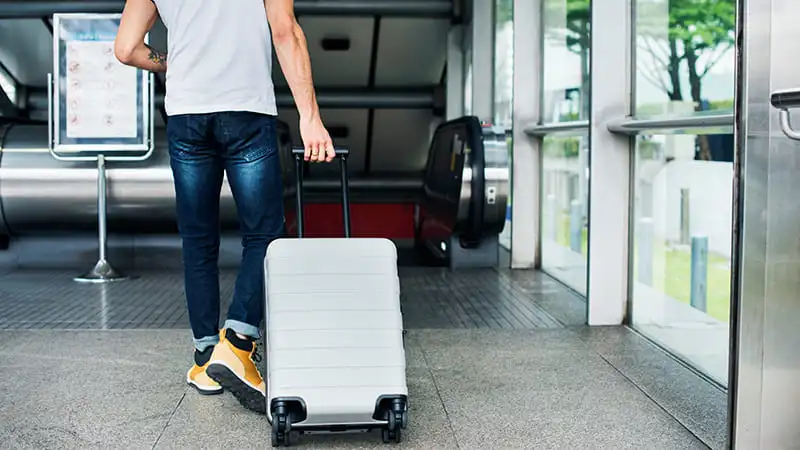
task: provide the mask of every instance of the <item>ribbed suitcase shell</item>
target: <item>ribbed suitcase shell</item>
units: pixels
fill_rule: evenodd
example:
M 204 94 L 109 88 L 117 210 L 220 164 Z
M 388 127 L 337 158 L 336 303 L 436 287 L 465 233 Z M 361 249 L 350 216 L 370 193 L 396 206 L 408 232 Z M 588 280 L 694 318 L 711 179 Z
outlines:
M 372 418 L 381 396 L 407 396 L 406 369 L 396 247 L 390 240 L 378 238 L 306 238 L 276 240 L 269 246 L 265 260 L 266 302 L 267 405 L 270 410 L 274 399 L 290 398 L 302 400 L 308 417 L 303 421 L 292 424 L 293 429 L 379 424 L 387 422 Z

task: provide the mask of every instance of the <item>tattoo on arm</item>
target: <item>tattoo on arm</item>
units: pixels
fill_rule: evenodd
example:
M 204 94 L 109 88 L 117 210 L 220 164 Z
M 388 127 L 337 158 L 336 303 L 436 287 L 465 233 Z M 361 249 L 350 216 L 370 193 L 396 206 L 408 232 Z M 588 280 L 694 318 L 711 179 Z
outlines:
M 150 61 L 159 65 L 165 68 L 167 61 L 167 56 L 166 52 L 159 51 L 154 49 L 149 45 L 145 44 L 145 45 L 150 51 L 148 57 Z

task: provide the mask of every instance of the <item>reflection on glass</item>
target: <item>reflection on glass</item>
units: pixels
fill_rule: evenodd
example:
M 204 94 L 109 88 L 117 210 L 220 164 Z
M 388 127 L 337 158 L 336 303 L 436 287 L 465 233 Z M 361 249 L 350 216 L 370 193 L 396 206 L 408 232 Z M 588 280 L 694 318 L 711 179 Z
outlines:
M 495 0 L 495 28 L 494 75 L 493 124 L 507 130 L 508 151 L 509 165 L 512 161 L 511 140 L 513 97 L 513 40 L 514 36 L 513 19 L 513 0 Z M 511 249 L 511 209 L 512 195 L 509 189 L 506 211 L 506 224 L 499 238 L 500 244 L 507 249 Z
M 464 115 L 472 115 L 472 44 L 471 39 L 468 37 L 464 42 L 463 64 L 464 70 L 464 99 L 463 109 Z
M 17 92 L 15 83 L 13 79 L 0 67 L 0 90 L 2 90 L 11 102 L 12 104 L 17 105 Z
M 494 125 L 510 129 L 512 125 L 513 66 L 513 0 L 495 0 L 495 19 L 494 40 L 495 44 L 494 55 L 494 78 L 493 121 Z
M 635 49 L 636 69 L 635 113 L 640 117 L 668 114 L 679 115 L 703 114 L 712 111 L 732 111 L 734 88 L 735 58 L 735 0 L 636 0 L 636 45 Z
M 571 121 L 589 118 L 590 56 L 590 0 L 543 0 L 543 79 L 542 122 L 546 123 Z
M 632 260 L 632 316 L 633 326 L 722 384 L 727 384 L 728 330 L 730 300 L 732 205 L 733 139 L 731 135 L 707 136 L 715 159 L 702 160 L 694 135 L 658 135 L 637 137 L 635 157 L 634 210 Z
M 512 241 L 512 203 L 513 189 L 511 189 L 512 184 L 511 180 L 512 170 L 513 144 L 513 136 L 510 129 L 507 129 L 506 136 L 506 140 L 508 153 L 509 171 L 509 185 L 506 209 L 506 220 L 504 228 L 499 237 L 499 244 L 509 250 L 511 249 Z
M 548 136 L 543 139 L 542 190 L 542 269 L 583 295 L 586 296 L 588 242 L 587 237 L 588 195 L 588 138 L 584 136 Z

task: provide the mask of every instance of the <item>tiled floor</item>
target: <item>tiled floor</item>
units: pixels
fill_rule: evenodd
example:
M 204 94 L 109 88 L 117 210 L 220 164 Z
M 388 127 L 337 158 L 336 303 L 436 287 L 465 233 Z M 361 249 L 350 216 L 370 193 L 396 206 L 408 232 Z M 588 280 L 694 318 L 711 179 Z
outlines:
M 178 272 L 158 272 L 134 274 L 135 278 L 122 282 L 97 285 L 72 282 L 73 273 L 52 271 L 14 271 L 0 277 L 0 329 L 136 329 L 140 328 L 171 329 L 189 327 L 183 292 L 182 278 Z M 514 282 L 511 273 L 499 273 L 493 270 L 467 270 L 454 272 L 441 268 L 400 267 L 403 316 L 407 328 L 478 328 L 513 329 L 558 328 L 564 325 L 535 302 L 530 301 L 531 292 Z M 233 293 L 235 272 L 222 272 L 220 279 L 220 290 L 224 313 Z M 558 292 L 563 291 L 552 281 L 536 288 Z
M 724 447 L 725 395 L 638 335 L 623 327 L 592 329 L 582 326 L 585 304 L 575 296 L 541 273 L 484 270 L 453 272 L 431 268 L 401 268 L 402 305 L 406 322 L 411 421 L 401 448 L 438 449 L 684 449 Z M 70 280 L 74 273 L 15 271 L 0 277 L 0 372 L 4 385 L 0 392 L 0 448 L 26 449 L 75 448 L 257 448 L 269 446 L 269 427 L 264 417 L 243 410 L 230 394 L 204 398 L 185 386 L 184 377 L 190 363 L 191 341 L 183 302 L 181 277 L 178 272 L 142 273 L 137 280 L 103 286 L 79 285 Z M 379 434 L 303 437 L 296 443 L 299 448 L 392 448 L 381 444 Z M 234 275 L 226 272 L 222 278 L 222 298 L 229 298 Z

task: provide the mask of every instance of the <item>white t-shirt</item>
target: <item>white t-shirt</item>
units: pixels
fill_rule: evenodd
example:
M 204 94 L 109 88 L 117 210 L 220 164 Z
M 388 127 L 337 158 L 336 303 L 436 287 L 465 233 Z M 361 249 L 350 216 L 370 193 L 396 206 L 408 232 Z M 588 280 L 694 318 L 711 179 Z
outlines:
M 274 87 L 272 79 L 272 51 L 270 31 L 263 0 L 153 0 L 168 31 L 165 109 L 168 115 L 207 113 L 227 111 L 249 111 L 273 115 L 277 115 Z

